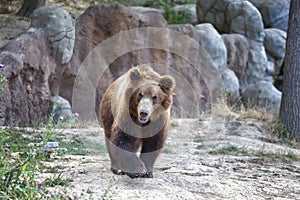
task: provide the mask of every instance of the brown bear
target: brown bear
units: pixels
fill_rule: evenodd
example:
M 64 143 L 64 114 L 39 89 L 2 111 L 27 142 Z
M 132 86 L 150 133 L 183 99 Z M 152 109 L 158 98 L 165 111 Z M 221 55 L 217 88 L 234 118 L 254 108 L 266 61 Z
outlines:
M 146 65 L 140 65 L 132 68 L 126 73 L 113 82 L 106 91 L 100 103 L 99 116 L 100 121 L 104 129 L 106 137 L 106 144 L 111 162 L 111 170 L 114 174 L 121 175 L 125 174 L 132 178 L 139 178 L 137 177 L 149 178 L 153 178 L 153 166 L 156 159 L 161 151 L 167 136 L 170 114 L 170 110 L 173 100 L 175 82 L 174 78 L 168 75 L 161 76 L 150 67 Z M 137 151 L 141 148 L 139 153 Z

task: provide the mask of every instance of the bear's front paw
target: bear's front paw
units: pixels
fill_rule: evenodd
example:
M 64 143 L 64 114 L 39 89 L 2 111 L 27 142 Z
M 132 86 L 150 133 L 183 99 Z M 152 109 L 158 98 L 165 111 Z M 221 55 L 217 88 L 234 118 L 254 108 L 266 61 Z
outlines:
M 126 175 L 130 177 L 131 179 L 140 178 L 138 177 L 143 177 L 144 175 L 145 174 L 137 173 L 131 173 L 127 172 Z
M 153 178 L 153 173 L 151 172 L 147 172 L 145 173 L 141 174 L 143 173 L 126 173 L 126 175 L 133 179 L 136 178 Z
M 153 178 L 153 172 L 148 172 L 147 171 L 145 179 L 146 178 Z
M 141 167 L 138 171 L 137 169 L 127 172 L 126 171 L 126 175 L 133 179 L 136 178 L 145 178 L 143 177 L 147 176 L 147 172 L 145 168 Z
M 125 175 L 125 172 L 121 171 L 123 170 L 111 168 L 111 171 L 116 175 Z

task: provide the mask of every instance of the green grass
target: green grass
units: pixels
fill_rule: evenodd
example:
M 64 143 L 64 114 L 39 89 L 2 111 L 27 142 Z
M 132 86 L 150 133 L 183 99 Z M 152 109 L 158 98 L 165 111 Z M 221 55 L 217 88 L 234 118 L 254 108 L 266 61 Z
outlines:
M 0 178 L 0 199 L 39 199 L 44 198 L 48 195 L 48 191 L 45 187 L 45 185 L 39 182 L 36 177 L 36 174 L 42 172 L 43 168 L 40 162 L 41 161 L 47 158 L 44 156 L 42 147 L 40 147 L 41 140 L 36 135 L 32 138 L 28 137 L 24 137 L 24 130 L 20 129 L 9 128 L 7 129 L 0 130 Z M 38 145 L 27 145 L 33 143 Z
M 249 155 L 249 153 L 246 149 L 237 147 L 233 145 L 228 145 L 230 146 L 226 146 L 215 150 L 209 151 L 209 154 L 218 155 L 218 154 L 227 155 L 240 155 L 245 156 Z
M 52 186 L 50 187 L 59 186 L 69 186 L 73 180 L 71 179 L 67 179 L 62 177 L 62 174 L 57 174 L 59 175 L 54 175 L 53 177 L 45 179 L 44 184 L 47 186 Z
M 276 162 L 280 161 L 286 163 L 290 163 L 294 161 L 299 161 L 300 159 L 300 157 L 291 151 L 274 152 L 274 153 L 267 152 L 264 150 L 264 146 L 262 149 L 252 152 L 247 151 L 245 148 L 241 148 L 233 145 L 230 145 L 217 149 L 209 151 L 209 154 L 218 155 L 225 155 L 244 156 L 249 156 L 262 157 L 264 160 L 272 162 Z M 197 149 L 199 148 L 197 147 L 196 147 Z
M 0 129 L 0 199 L 58 199 L 65 199 L 64 193 L 52 195 L 49 188 L 56 186 L 61 186 L 65 187 L 69 185 L 72 180 L 70 180 L 63 178 L 59 171 L 58 167 L 48 168 L 43 165 L 43 161 L 52 161 L 52 158 L 48 156 L 45 150 L 45 145 L 47 142 L 54 141 L 59 142 L 60 148 L 52 150 L 61 155 L 67 154 L 80 155 L 87 155 L 88 153 L 85 147 L 85 142 L 78 136 L 73 136 L 69 141 L 63 133 L 63 129 L 60 123 L 54 125 L 50 115 L 49 121 L 39 129 L 33 130 L 35 129 L 10 128 L 8 127 Z M 36 175 L 46 171 L 54 174 L 51 179 L 41 180 Z
M 288 163 L 292 163 L 294 161 L 299 161 L 300 159 L 300 157 L 295 154 L 291 151 L 276 152 L 272 153 L 267 152 L 263 151 L 256 151 L 258 152 L 254 152 L 253 155 L 258 157 L 262 157 L 266 160 L 273 162 L 282 161 L 280 162 Z
M 281 169 L 286 170 L 290 172 L 296 173 L 300 174 L 300 169 L 297 169 L 296 167 L 296 169 L 292 167 L 288 166 L 284 166 L 286 167 L 282 167 Z

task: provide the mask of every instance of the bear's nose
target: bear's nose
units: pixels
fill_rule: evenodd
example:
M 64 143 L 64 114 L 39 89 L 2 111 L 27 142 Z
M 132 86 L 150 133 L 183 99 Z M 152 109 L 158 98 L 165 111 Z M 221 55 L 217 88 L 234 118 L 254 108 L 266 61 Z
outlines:
M 149 113 L 149 111 L 145 110 L 141 110 L 140 113 L 140 117 L 144 118 L 148 117 Z

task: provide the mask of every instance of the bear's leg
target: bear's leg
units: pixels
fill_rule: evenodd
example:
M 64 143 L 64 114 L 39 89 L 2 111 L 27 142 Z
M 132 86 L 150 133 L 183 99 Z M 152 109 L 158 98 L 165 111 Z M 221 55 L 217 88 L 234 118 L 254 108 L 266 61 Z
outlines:
M 146 167 L 147 171 L 147 176 L 145 177 L 152 178 L 153 178 L 153 167 L 156 160 L 161 151 L 164 144 L 165 137 L 163 132 L 160 132 L 154 136 L 143 140 L 142 148 L 140 156 L 140 158 L 144 163 Z
M 114 174 L 119 175 L 125 175 L 125 173 L 120 169 L 120 165 L 119 167 L 116 160 L 115 160 L 113 155 L 112 152 L 111 146 L 113 145 L 107 137 L 105 138 L 106 140 L 106 144 L 107 148 L 111 163 L 111 170 Z
M 131 178 L 135 178 L 142 177 L 146 176 L 147 172 L 147 170 L 144 164 L 136 154 L 139 146 L 140 141 L 138 139 L 128 135 L 121 130 L 116 134 L 113 133 L 111 134 L 117 136 L 113 138 L 109 141 L 109 149 L 111 157 L 112 164 L 112 168 L 119 170 L 119 169 Z M 117 172 L 119 171 L 114 171 Z

